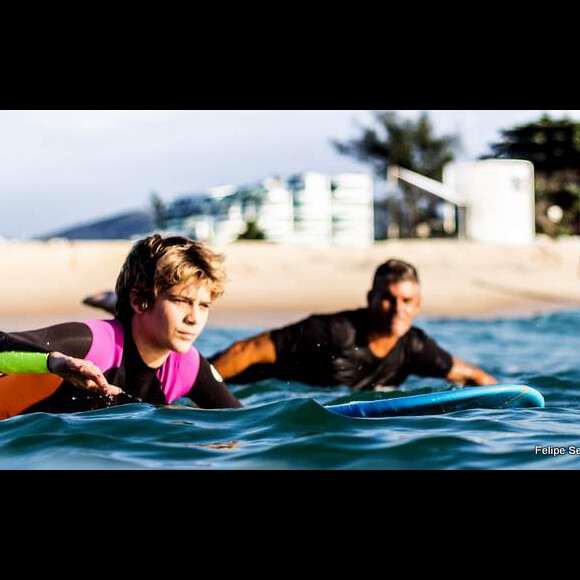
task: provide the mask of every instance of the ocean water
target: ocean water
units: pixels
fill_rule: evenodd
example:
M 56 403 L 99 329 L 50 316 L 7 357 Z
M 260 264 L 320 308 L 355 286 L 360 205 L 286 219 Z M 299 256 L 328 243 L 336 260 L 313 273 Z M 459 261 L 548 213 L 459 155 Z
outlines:
M 324 404 L 351 399 L 348 387 L 328 390 L 272 380 L 232 389 L 245 405 L 243 410 L 199 410 L 185 404 L 162 408 L 141 404 L 70 415 L 29 414 L 0 422 L 0 469 L 443 469 L 580 469 L 580 310 L 518 319 L 484 320 L 421 319 L 416 323 L 454 354 L 489 371 L 503 383 L 529 385 L 541 391 L 546 400 L 546 409 L 473 410 L 435 416 L 372 419 L 355 419 L 338 416 L 322 408 Z M 196 345 L 208 356 L 239 338 L 249 336 L 261 328 L 207 330 Z M 407 394 L 420 394 L 448 388 L 444 380 L 410 378 L 401 389 Z M 352 396 L 357 400 L 393 396 L 387 393 Z

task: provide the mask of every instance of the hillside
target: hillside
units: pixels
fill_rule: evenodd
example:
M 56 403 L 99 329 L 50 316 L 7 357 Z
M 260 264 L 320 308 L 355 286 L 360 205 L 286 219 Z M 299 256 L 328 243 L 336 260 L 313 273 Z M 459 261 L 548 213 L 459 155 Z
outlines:
M 154 222 L 150 213 L 143 211 L 135 211 L 94 222 L 55 232 L 41 237 L 40 239 L 62 238 L 70 240 L 127 240 L 147 233 L 153 231 L 154 227 Z

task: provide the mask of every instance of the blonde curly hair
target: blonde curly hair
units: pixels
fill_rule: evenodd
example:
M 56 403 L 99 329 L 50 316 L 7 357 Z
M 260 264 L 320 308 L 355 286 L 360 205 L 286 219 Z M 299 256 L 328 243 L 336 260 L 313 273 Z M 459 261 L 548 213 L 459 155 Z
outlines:
M 164 292 L 177 285 L 196 279 L 207 285 L 213 301 L 221 296 L 225 289 L 225 279 L 224 256 L 213 252 L 202 244 L 181 236 L 172 236 L 166 237 L 156 234 L 136 243 L 127 257 L 118 277 L 116 285 L 117 302 L 115 309 L 116 318 L 124 322 L 129 322 L 133 314 L 130 302 L 132 290 L 137 291 L 142 309 L 147 310 L 151 308 L 155 300 Z

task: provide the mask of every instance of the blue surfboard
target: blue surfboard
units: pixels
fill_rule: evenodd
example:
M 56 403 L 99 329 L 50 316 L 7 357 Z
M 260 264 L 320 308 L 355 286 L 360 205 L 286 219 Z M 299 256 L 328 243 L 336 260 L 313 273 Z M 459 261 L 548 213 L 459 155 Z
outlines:
M 375 401 L 354 402 L 338 405 L 327 405 L 325 408 L 335 413 L 349 417 L 364 418 L 377 418 L 397 416 L 433 415 L 471 409 L 501 409 L 529 407 L 545 407 L 544 397 L 536 390 L 530 387 L 521 385 L 500 385 L 496 386 L 467 388 L 421 395 L 401 397 Z

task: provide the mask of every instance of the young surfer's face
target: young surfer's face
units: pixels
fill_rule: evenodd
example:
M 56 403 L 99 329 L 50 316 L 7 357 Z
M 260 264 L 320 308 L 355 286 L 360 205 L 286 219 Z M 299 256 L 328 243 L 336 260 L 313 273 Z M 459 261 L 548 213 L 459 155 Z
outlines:
M 159 347 L 183 354 L 188 351 L 207 323 L 211 301 L 211 294 L 206 285 L 195 280 L 172 287 L 162 294 L 155 301 L 152 308 L 143 314 L 143 326 L 149 338 Z
M 413 321 L 420 309 L 421 305 L 420 289 L 418 283 L 411 281 L 403 281 L 392 284 L 378 285 L 369 293 L 369 307 L 371 314 L 373 326 L 378 330 L 386 332 L 399 338 L 403 336 L 411 329 Z

